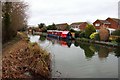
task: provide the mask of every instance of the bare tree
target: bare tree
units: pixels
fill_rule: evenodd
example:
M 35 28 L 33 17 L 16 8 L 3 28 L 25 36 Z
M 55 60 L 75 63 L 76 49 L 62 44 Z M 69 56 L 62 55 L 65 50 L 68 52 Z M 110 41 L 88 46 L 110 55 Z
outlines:
M 5 42 L 12 38 L 17 34 L 17 31 L 23 28 L 27 25 L 27 21 L 28 17 L 26 12 L 28 8 L 28 6 L 25 2 L 21 1 L 19 2 L 6 2 L 2 3 L 2 8 L 3 6 L 2 11 L 2 18 L 3 16 L 2 21 L 2 25 L 3 23 L 2 27 L 2 31 L 3 35 L 2 33 L 3 38 L 2 39 L 4 40 L 1 40 Z

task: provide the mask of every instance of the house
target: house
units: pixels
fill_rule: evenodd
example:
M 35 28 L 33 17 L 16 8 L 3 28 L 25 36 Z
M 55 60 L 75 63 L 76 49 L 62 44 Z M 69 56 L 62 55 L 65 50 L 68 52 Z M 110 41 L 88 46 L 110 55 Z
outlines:
M 72 30 L 73 29 L 77 31 L 81 31 L 84 30 L 88 23 L 86 22 L 74 22 L 76 23 L 72 23 L 70 26 Z
M 105 28 L 106 26 L 106 28 L 110 26 L 110 22 L 109 22 L 105 20 L 101 20 L 97 19 L 93 24 L 96 29 L 99 30 L 100 28 L 104 26 Z
M 106 27 L 110 32 L 111 33 L 117 29 L 120 29 L 120 19 L 114 18 L 108 18 L 105 20 L 101 20 L 97 19 L 93 24 L 98 32 L 101 27 Z
M 106 20 L 111 23 L 110 24 L 109 28 L 116 29 L 120 29 L 120 19 L 114 18 L 108 18 Z
M 61 24 L 56 24 L 57 30 L 61 30 L 62 31 L 66 30 L 66 29 L 69 25 L 67 23 L 63 23 Z

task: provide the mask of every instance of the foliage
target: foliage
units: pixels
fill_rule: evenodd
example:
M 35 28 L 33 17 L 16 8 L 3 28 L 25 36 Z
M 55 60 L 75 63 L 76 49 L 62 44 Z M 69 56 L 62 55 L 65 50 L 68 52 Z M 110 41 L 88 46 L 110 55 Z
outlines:
M 117 41 L 120 45 L 120 37 L 116 39 L 116 43 Z
M 99 40 L 100 40 L 99 33 L 97 32 L 95 32 L 90 35 L 90 39 Z
M 80 34 L 80 38 L 85 38 L 85 32 L 83 30 Z
M 41 28 L 42 32 L 47 32 L 47 28 L 45 26 Z
M 100 33 L 96 34 L 94 39 L 100 41 L 100 37 L 99 34 Z
M 81 47 L 84 51 L 86 58 L 92 58 L 94 55 L 95 54 L 94 51 L 93 52 L 90 48 L 90 45 L 82 44 L 80 44 L 80 49 Z
M 120 29 L 118 30 L 116 30 L 111 33 L 111 35 L 120 36 Z
M 90 24 L 88 24 L 85 29 L 85 37 L 88 38 L 89 38 L 90 35 L 94 32 L 96 32 L 96 30 L 94 26 Z
M 40 35 L 40 39 L 38 40 L 45 41 L 46 40 L 46 36 L 42 35 Z
M 101 42 L 102 41 L 107 41 L 108 40 L 110 35 L 109 34 L 109 30 L 103 27 L 104 28 L 101 28 L 99 32 Z
M 119 47 L 114 50 L 115 56 L 120 57 L 120 47 Z
M 81 31 L 76 31 L 75 34 L 75 38 L 81 37 L 80 36 Z
M 98 32 L 95 32 L 90 35 L 90 39 L 95 39 L 96 34 L 98 34 Z
M 77 32 L 73 29 L 70 29 L 70 32 Z
M 27 28 L 25 28 L 27 24 L 27 19 L 28 17 L 26 12 L 28 5 L 22 1 L 20 2 L 14 2 L 16 3 L 12 2 L 3 2 L 2 5 L 2 18 L 3 16 L 2 21 L 2 43 L 4 43 L 8 41 L 17 35 L 17 31 L 20 30 L 24 31 L 23 30 Z
M 39 25 L 38 23 L 38 26 L 40 29 L 46 26 L 45 25 L 44 23 L 40 23 Z
M 55 24 L 53 23 L 52 25 L 48 25 L 47 28 L 47 30 L 56 30 L 57 28 Z
M 79 45 L 77 41 L 75 41 L 74 44 L 74 46 L 78 47 Z
M 69 30 L 68 31 L 72 28 L 69 26 L 70 25 L 66 26 L 65 30 Z

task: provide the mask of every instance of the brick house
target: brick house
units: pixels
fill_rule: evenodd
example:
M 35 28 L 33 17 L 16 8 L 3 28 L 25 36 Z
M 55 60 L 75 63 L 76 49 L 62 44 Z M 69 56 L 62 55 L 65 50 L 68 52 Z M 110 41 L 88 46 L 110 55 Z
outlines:
M 66 30 L 66 27 L 69 26 L 67 23 L 63 23 L 61 24 L 56 24 L 57 30 L 62 30 L 62 31 Z
M 109 27 L 110 26 L 110 22 L 109 22 L 105 20 L 101 20 L 97 19 L 93 24 L 96 29 L 98 30 L 102 27 L 104 26 L 105 27 Z
M 98 32 L 101 27 L 106 27 L 110 32 L 111 33 L 117 29 L 120 29 L 120 19 L 112 18 L 108 18 L 105 20 L 99 20 L 97 19 L 93 24 Z
M 86 22 L 74 22 L 76 23 L 72 23 L 70 26 L 72 30 L 73 29 L 77 31 L 81 31 L 84 30 L 88 23 Z
M 120 19 L 114 18 L 107 18 L 106 20 L 111 23 L 109 27 L 110 28 L 116 29 L 120 29 Z

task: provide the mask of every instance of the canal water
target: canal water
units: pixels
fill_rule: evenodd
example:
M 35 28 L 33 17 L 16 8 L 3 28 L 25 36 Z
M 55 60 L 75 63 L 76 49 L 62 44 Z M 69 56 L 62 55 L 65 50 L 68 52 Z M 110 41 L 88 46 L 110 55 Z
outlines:
M 51 53 L 52 57 L 52 77 L 55 78 L 118 78 L 118 59 L 120 55 L 120 50 L 119 48 L 115 48 L 106 46 L 92 44 L 84 43 L 79 43 L 79 44 L 75 41 L 68 41 L 58 40 L 53 38 L 42 36 L 37 36 L 29 35 L 31 43 L 32 42 L 36 42 L 44 49 Z

